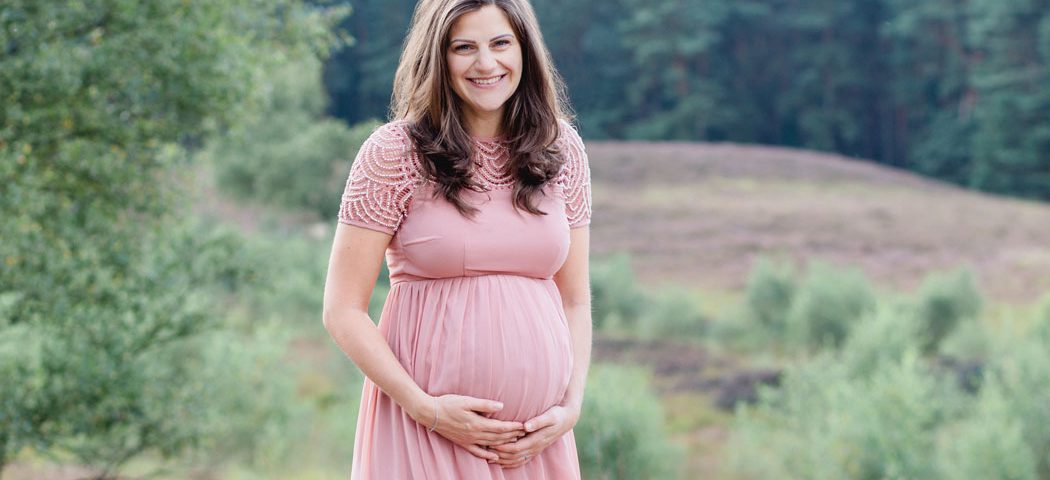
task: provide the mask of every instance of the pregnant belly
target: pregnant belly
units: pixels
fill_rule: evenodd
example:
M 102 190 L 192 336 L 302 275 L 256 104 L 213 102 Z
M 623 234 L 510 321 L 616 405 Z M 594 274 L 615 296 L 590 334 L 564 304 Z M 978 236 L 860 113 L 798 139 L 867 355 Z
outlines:
M 397 283 L 391 289 L 380 323 L 380 328 L 398 359 L 417 383 L 431 395 L 456 394 L 501 401 L 505 407 L 492 418 L 523 421 L 533 417 L 560 402 L 567 388 L 572 368 L 570 336 L 557 289 L 553 281 L 513 275 L 484 275 Z

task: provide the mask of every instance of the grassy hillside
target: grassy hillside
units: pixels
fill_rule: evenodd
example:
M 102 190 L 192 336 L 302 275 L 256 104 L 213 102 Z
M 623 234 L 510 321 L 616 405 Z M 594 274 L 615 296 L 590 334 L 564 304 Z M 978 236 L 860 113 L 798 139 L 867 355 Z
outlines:
M 624 142 L 588 142 L 594 188 L 593 252 L 630 251 L 639 276 L 648 282 L 678 281 L 706 289 L 735 290 L 742 287 L 757 255 L 783 255 L 796 260 L 818 258 L 836 264 L 860 267 L 871 279 L 889 288 L 912 289 L 926 273 L 969 264 L 977 275 L 983 290 L 997 300 L 1029 302 L 1050 289 L 1050 205 L 976 193 L 900 171 L 845 157 L 801 150 L 727 144 Z

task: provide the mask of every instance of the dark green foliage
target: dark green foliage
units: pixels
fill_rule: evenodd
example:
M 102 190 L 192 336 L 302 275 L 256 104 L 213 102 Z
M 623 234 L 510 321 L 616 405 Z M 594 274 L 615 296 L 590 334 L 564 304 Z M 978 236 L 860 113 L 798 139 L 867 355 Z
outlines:
M 669 441 L 663 429 L 663 413 L 658 399 L 650 390 L 646 375 L 638 370 L 608 365 L 595 365 L 590 372 L 581 416 L 574 430 L 583 478 L 615 480 L 676 478 L 681 458 L 680 450 Z
M 976 127 L 973 140 L 974 160 L 969 183 L 983 189 L 1046 198 L 1050 197 L 1050 92 L 1046 87 L 1050 82 L 1050 4 L 1048 0 L 977 0 L 971 4 L 972 21 L 969 31 L 974 53 L 982 59 L 972 70 L 972 83 L 976 99 L 973 112 Z
M 339 25 L 354 38 L 353 45 L 335 52 L 326 66 L 324 74 L 325 84 L 334 101 L 328 108 L 330 113 L 352 124 L 386 117 L 392 90 L 392 84 L 403 41 L 407 33 L 413 8 L 417 0 L 362 0 L 356 1 L 342 0 L 344 4 L 351 4 L 355 12 Z
M 934 353 L 942 342 L 957 326 L 966 321 L 976 321 L 982 304 L 982 300 L 971 273 L 966 270 L 959 270 L 952 273 L 932 275 L 925 280 L 919 291 L 915 314 L 920 326 L 919 334 L 923 336 L 922 349 L 925 353 Z

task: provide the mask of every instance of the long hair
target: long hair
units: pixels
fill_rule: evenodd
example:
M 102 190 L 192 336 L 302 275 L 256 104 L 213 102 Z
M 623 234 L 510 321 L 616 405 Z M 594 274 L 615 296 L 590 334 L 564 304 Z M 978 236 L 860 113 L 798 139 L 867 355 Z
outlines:
M 522 48 L 522 68 L 520 84 L 504 106 L 501 131 L 509 153 L 506 173 L 513 173 L 515 180 L 513 195 L 514 206 L 534 214 L 544 214 L 534 204 L 543 186 L 557 174 L 564 160 L 555 146 L 559 131 L 558 119 L 570 120 L 563 82 L 555 69 L 541 35 L 534 11 L 528 0 L 422 0 L 417 4 L 395 77 L 391 106 L 392 119 L 409 121 L 409 134 L 421 156 L 425 175 L 438 184 L 438 191 L 463 214 L 469 217 L 477 211 L 460 198 L 462 188 L 477 189 L 478 185 L 469 176 L 473 142 L 465 127 L 459 100 L 453 90 L 446 60 L 446 52 L 450 45 L 450 32 L 457 19 L 486 5 L 494 5 L 504 12 Z

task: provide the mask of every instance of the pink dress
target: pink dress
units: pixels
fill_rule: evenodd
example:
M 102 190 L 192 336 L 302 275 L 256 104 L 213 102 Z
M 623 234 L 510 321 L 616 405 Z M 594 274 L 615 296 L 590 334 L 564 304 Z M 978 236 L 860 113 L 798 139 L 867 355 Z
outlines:
M 408 136 L 404 120 L 381 125 L 364 143 L 350 171 L 339 214 L 340 222 L 394 235 L 386 252 L 391 286 L 378 326 L 396 357 L 419 386 L 431 395 L 457 394 L 501 401 L 505 407 L 492 418 L 523 422 L 559 403 L 567 389 L 573 365 L 570 335 L 559 292 L 552 278 L 567 258 L 570 229 L 590 223 L 590 174 L 582 141 L 573 128 L 562 121 L 559 145 L 567 160 L 558 177 L 547 184 L 537 206 L 548 215 L 539 216 L 516 210 L 512 204 L 513 181 L 500 170 L 508 158 L 506 147 L 498 141 L 474 139 L 474 175 L 486 192 L 464 191 L 464 198 L 480 209 L 473 220 L 467 219 L 443 198 L 434 198 L 432 185 L 422 177 L 420 160 Z M 571 430 L 522 467 L 505 469 L 476 456 L 416 422 L 370 380 L 365 379 L 355 439 L 351 478 L 361 480 L 414 479 L 482 479 L 557 480 L 581 478 L 575 443 Z

